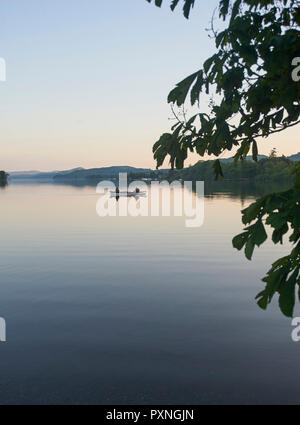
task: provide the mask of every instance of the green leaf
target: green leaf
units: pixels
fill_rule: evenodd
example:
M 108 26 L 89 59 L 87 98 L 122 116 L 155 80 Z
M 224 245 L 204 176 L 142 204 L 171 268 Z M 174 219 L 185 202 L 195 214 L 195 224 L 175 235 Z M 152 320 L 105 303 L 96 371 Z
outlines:
M 253 203 L 248 207 L 242 211 L 243 216 L 242 220 L 244 224 L 246 224 L 250 223 L 255 219 L 257 218 L 261 210 L 262 204 L 261 206 L 261 201 L 257 201 Z
M 185 0 L 184 9 L 183 7 L 184 15 L 188 20 L 189 17 L 191 8 L 195 7 L 194 6 L 195 0 Z
M 203 64 L 203 68 L 206 74 L 207 74 L 216 58 L 217 58 L 217 55 L 216 54 L 214 55 L 205 61 L 204 66 Z
M 265 310 L 267 309 L 268 301 L 268 297 L 265 293 L 259 300 L 257 303 L 258 305 L 261 309 Z
M 221 16 L 225 19 L 228 13 L 230 4 L 230 0 L 221 0 L 220 3 L 220 16 Z
M 155 0 L 155 5 L 159 7 L 161 7 L 162 3 L 163 0 Z M 146 0 L 150 3 L 153 1 L 151 0 Z
M 299 268 L 297 268 L 286 283 L 284 285 L 281 291 L 280 292 L 279 301 L 279 305 L 282 312 L 285 316 L 289 317 L 293 317 L 293 313 L 295 304 L 295 290 L 296 282 L 299 272 Z
M 219 160 L 215 160 L 217 161 L 214 161 L 213 167 L 215 176 L 215 180 L 218 180 L 219 176 L 222 180 L 224 177 L 220 161 Z
M 168 103 L 177 103 L 178 107 L 184 104 L 186 98 L 191 86 L 197 77 L 199 73 L 197 72 L 182 80 L 180 83 L 179 82 L 176 86 L 170 93 L 168 97 Z
M 257 142 L 254 140 L 253 139 L 252 146 L 252 156 L 254 161 L 257 162 L 258 158 L 258 151 Z
M 265 230 L 265 228 L 261 220 L 259 220 L 252 228 L 252 239 L 253 243 L 257 246 L 259 246 L 264 243 L 267 239 L 267 234 Z
M 241 250 L 244 246 L 247 241 L 247 238 L 249 234 L 249 232 L 245 232 L 243 233 L 238 235 L 234 237 L 232 243 L 234 248 Z
M 200 92 L 201 92 L 204 81 L 203 78 L 203 71 L 199 71 L 198 74 L 196 82 L 193 87 L 191 91 L 191 104 L 193 105 L 199 100 Z
M 253 253 L 254 249 L 254 244 L 251 239 L 248 239 L 247 244 L 246 242 L 245 252 L 246 258 L 249 260 L 253 259 L 252 258 Z
M 174 11 L 174 10 L 178 4 L 180 0 L 173 0 L 170 7 L 171 7 L 171 10 Z

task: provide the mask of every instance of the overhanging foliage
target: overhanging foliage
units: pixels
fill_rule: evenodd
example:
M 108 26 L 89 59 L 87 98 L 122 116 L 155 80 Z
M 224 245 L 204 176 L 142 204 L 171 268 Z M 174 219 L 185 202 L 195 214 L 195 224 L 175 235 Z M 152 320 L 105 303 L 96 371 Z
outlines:
M 179 82 L 169 95 L 168 102 L 175 107 L 181 107 L 187 102 L 192 105 L 196 105 L 202 93 L 211 96 L 209 112 L 200 111 L 190 117 L 176 115 L 177 121 L 170 132 L 163 134 L 153 147 L 153 152 L 159 168 L 169 156 L 171 167 L 181 169 L 190 152 L 197 152 L 200 156 L 209 155 L 219 156 L 225 152 L 236 149 L 235 160 L 242 160 L 251 152 L 253 158 L 256 162 L 261 140 L 300 123 L 300 84 L 294 81 L 292 77 L 294 57 L 300 57 L 300 0 L 221 0 L 219 4 L 219 18 L 225 22 L 226 28 L 217 34 L 212 25 L 212 31 L 215 38 L 216 53 L 205 61 L 202 68 Z M 264 243 L 267 238 L 265 226 L 270 226 L 273 230 L 273 243 L 282 242 L 283 236 L 291 230 L 290 242 L 295 245 L 290 255 L 277 261 L 265 277 L 266 289 L 259 296 L 259 305 L 265 309 L 276 291 L 280 293 L 280 309 L 288 316 L 292 315 L 295 297 L 295 284 L 300 285 L 299 271 L 300 266 L 300 165 L 294 168 L 296 183 L 289 191 L 270 195 L 259 200 L 243 212 L 243 222 L 248 226 L 243 234 L 234 238 L 233 243 L 238 250 L 244 248 L 247 259 L 252 258 L 254 248 Z M 172 11 L 181 4 L 185 18 L 189 17 L 196 0 L 169 0 Z M 216 178 L 223 177 L 221 164 L 217 159 L 214 166 Z M 154 0 L 155 5 L 161 7 L 163 0 Z

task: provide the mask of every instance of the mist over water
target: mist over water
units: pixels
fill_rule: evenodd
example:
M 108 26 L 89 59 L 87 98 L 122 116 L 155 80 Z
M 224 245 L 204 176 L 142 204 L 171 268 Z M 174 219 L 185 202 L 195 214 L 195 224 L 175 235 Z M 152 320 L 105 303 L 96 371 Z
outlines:
M 299 365 L 300 344 L 291 341 L 291 321 L 282 315 L 275 300 L 266 312 L 259 309 L 254 299 L 263 286 L 261 280 L 272 262 L 289 250 L 287 246 L 274 246 L 269 242 L 257 251 L 251 263 L 232 247 L 231 240 L 242 228 L 240 210 L 246 207 L 263 188 L 253 189 L 245 185 L 206 187 L 204 226 L 194 229 L 185 228 L 183 217 L 99 217 L 96 213 L 97 194 L 94 187 L 12 184 L 0 190 L 1 245 L 0 250 L 0 316 L 7 320 L 7 343 L 0 343 L 0 403 L 145 404 L 299 403 Z M 294 314 L 300 316 L 299 307 Z

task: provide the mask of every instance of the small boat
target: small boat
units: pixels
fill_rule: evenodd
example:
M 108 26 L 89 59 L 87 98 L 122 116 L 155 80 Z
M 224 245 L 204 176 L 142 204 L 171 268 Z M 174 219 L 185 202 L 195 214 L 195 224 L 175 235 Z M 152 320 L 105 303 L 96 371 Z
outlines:
M 148 192 L 142 191 L 138 192 L 134 191 L 122 191 L 118 192 L 112 191 L 110 193 L 111 197 L 142 197 L 146 196 L 146 193 Z

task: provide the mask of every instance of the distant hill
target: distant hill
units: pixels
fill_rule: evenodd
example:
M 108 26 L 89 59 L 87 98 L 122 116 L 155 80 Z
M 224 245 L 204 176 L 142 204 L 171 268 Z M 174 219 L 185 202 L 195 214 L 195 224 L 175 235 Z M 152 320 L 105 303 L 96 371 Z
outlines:
M 220 158 L 220 162 L 229 163 L 230 163 L 234 161 L 234 157 L 229 157 L 231 158 Z M 258 155 L 258 160 L 265 159 L 269 157 L 265 155 Z M 247 156 L 246 159 L 248 161 L 253 161 L 253 160 L 252 156 Z
M 53 177 L 54 181 L 58 182 L 69 181 L 85 181 L 98 180 L 106 178 L 111 178 L 118 177 L 120 173 L 137 174 L 141 173 L 146 174 L 151 173 L 150 169 L 137 168 L 128 166 L 113 166 L 109 167 L 97 168 L 91 169 L 87 169 L 73 170 L 70 172 L 58 173 Z
M 53 180 L 54 176 L 58 174 L 64 175 L 65 174 L 76 171 L 80 170 L 84 170 L 81 168 L 74 168 L 76 169 L 61 171 L 53 171 L 49 172 L 31 171 L 26 171 L 10 172 L 9 174 L 10 180 L 17 180 L 15 179 L 24 180 L 30 179 L 41 180 Z
M 292 160 L 293 161 L 300 161 L 300 151 L 299 153 L 289 156 L 288 159 Z
M 9 172 L 10 176 L 15 177 L 24 176 L 28 177 L 27 176 L 35 175 L 41 172 L 36 170 L 34 171 L 25 171 Z
M 57 182 L 70 181 L 81 182 L 95 180 L 97 179 L 100 180 L 104 178 L 110 178 L 117 177 L 120 173 L 137 174 L 141 173 L 144 174 L 148 174 L 152 172 L 150 169 L 138 168 L 127 166 L 111 166 L 113 167 L 92 168 L 94 169 L 75 168 L 70 170 L 45 172 L 33 171 L 9 172 L 10 180 L 25 180 L 48 181 L 53 181 Z
M 300 151 L 299 153 L 286 157 L 292 161 L 300 161 Z M 229 157 L 231 158 L 220 158 L 220 162 L 229 163 L 234 161 L 234 157 Z M 258 160 L 270 158 L 266 155 L 258 155 Z M 253 160 L 252 156 L 247 156 L 246 159 L 248 161 L 253 161 Z

